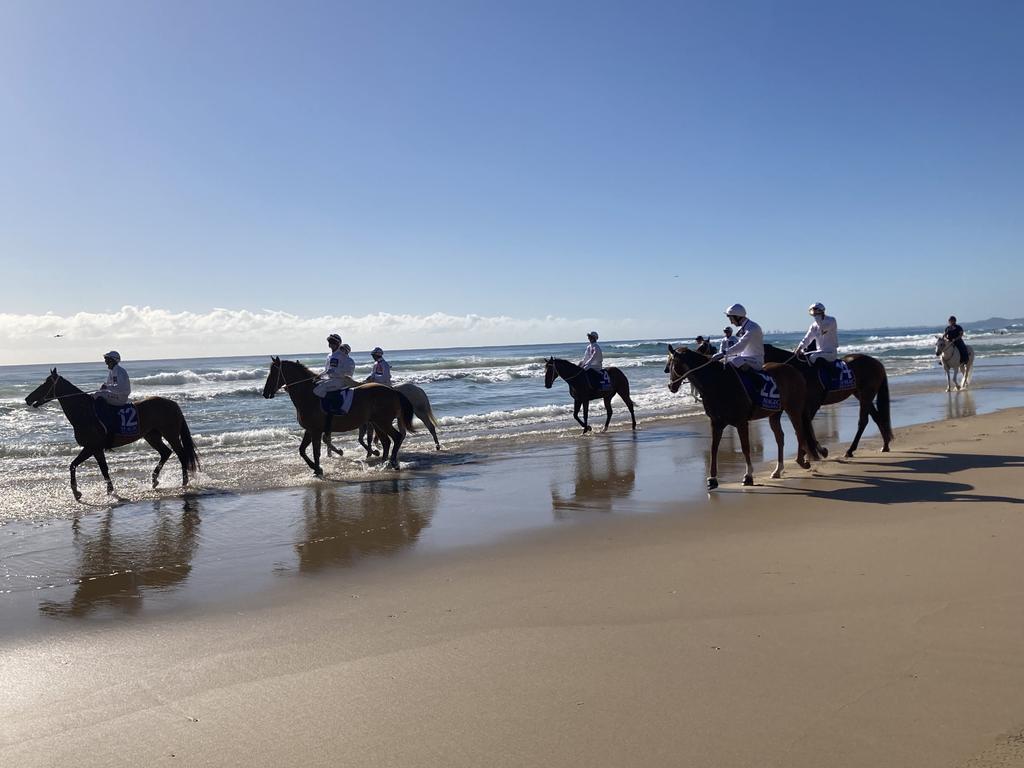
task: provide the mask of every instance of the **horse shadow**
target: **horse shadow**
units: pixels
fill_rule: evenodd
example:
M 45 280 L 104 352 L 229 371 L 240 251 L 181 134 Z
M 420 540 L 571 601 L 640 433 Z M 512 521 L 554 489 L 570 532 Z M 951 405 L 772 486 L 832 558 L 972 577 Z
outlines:
M 819 479 L 843 483 L 843 487 L 831 489 L 791 488 L 783 492 L 787 495 L 796 495 L 833 501 L 890 505 L 922 502 L 993 503 L 1024 504 L 1024 497 L 978 494 L 974 485 L 944 480 L 935 480 L 912 477 L 892 477 L 893 472 L 947 475 L 970 469 L 1024 468 L 1024 456 L 917 452 L 906 457 L 884 462 L 856 462 L 860 465 L 881 466 L 881 470 L 874 470 L 862 475 L 830 474 Z

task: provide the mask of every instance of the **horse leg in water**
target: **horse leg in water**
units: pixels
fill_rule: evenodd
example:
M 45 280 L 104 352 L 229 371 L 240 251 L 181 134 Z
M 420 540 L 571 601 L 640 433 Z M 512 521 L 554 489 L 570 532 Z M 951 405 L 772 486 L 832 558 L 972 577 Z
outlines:
M 754 486 L 753 477 L 753 469 L 751 459 L 749 432 L 749 422 L 742 422 L 737 428 L 746 465 L 746 473 L 743 479 L 743 486 Z
M 154 430 L 143 437 L 159 454 L 160 459 L 152 474 L 152 488 L 157 488 L 159 484 L 159 475 L 167 459 L 171 456 L 173 452 L 162 440 L 159 431 Z
M 588 429 L 585 421 L 581 420 L 579 416 L 580 411 L 583 406 L 584 401 L 577 399 L 574 402 L 574 407 L 573 416 L 576 421 L 584 428 L 584 433 L 586 433 Z
M 430 414 L 425 412 L 421 413 L 417 411 L 415 415 L 425 424 L 435 443 L 435 450 L 441 450 L 441 448 L 433 421 L 430 417 Z
M 361 426 L 359 430 L 359 435 L 358 439 L 360 444 L 366 451 L 366 458 L 367 460 L 376 455 L 380 455 L 379 451 L 372 448 L 375 437 L 375 432 L 373 427 L 368 423 Z
M 584 399 L 582 404 L 583 414 L 584 434 L 593 430 L 589 426 L 589 400 Z
M 609 395 L 604 398 L 604 402 L 606 413 L 606 421 L 602 432 L 607 432 L 610 422 L 612 415 L 612 411 L 611 400 L 613 395 Z
M 776 479 L 781 478 L 783 472 L 784 448 L 784 434 L 781 425 L 781 420 L 782 412 L 775 412 L 769 416 L 769 424 L 776 440 L 777 446 L 777 464 L 775 470 L 771 473 L 771 478 Z
M 93 449 L 89 448 L 83 448 L 70 465 L 70 484 L 75 500 L 80 502 L 82 495 L 77 486 L 76 473 L 76 468 L 91 456 L 93 455 Z
M 636 431 L 636 420 L 634 410 L 634 405 L 628 392 L 629 391 L 619 393 L 621 398 L 626 404 L 630 414 L 632 422 L 632 429 Z
M 114 488 L 109 475 L 108 467 L 103 449 L 95 450 L 95 456 L 103 477 L 106 482 L 108 496 L 114 494 Z
M 711 465 L 709 476 L 707 479 L 707 487 L 709 491 L 718 488 L 717 471 L 717 460 L 719 447 L 724 429 L 724 425 L 713 421 L 712 426 Z
M 300 443 L 299 449 L 299 453 L 301 457 L 314 472 L 319 477 L 322 473 L 318 466 L 318 463 L 314 463 L 306 454 L 306 449 L 313 441 L 313 435 L 316 434 L 317 444 L 320 439 L 320 433 L 315 433 L 306 430 Z M 318 458 L 319 448 L 315 447 L 315 454 Z
M 188 485 L 189 480 L 188 476 L 187 461 L 183 445 L 180 438 L 177 434 L 171 433 L 163 436 L 179 459 L 182 469 L 182 486 L 184 487 Z
M 392 468 L 399 469 L 398 456 L 399 450 L 403 440 L 403 436 L 401 432 L 393 427 L 390 421 L 375 424 L 375 427 L 380 435 L 385 445 L 389 446 L 392 441 L 394 442 L 394 447 L 390 454 L 390 458 L 389 463 Z M 388 459 L 388 451 L 385 447 L 384 458 Z

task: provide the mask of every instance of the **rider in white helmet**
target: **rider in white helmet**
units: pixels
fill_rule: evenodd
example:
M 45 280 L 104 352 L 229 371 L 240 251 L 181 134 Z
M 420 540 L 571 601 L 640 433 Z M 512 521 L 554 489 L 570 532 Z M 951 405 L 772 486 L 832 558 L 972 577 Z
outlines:
M 355 368 L 355 364 L 348 354 L 350 348 L 347 344 L 343 344 L 340 335 L 333 333 L 326 338 L 331 351 L 326 362 L 325 369 L 319 376 L 313 390 L 317 397 L 323 398 L 329 392 L 352 388 L 359 384 L 351 378 Z
M 125 370 L 120 364 L 121 358 L 118 352 L 112 350 L 104 355 L 104 361 L 108 368 L 108 373 L 106 381 L 94 395 L 95 398 L 103 400 L 112 406 L 119 407 L 128 404 L 131 389 L 129 377 Z
M 603 368 L 603 353 L 600 346 L 597 342 L 598 338 L 598 333 L 594 330 L 587 333 L 588 344 L 583 358 L 579 364 L 581 368 L 587 371 L 592 371 L 595 373 L 588 373 L 587 376 L 592 387 L 596 388 L 599 386 L 600 374 Z
M 390 386 L 392 385 L 391 370 L 389 363 L 384 358 L 384 351 L 379 347 L 375 347 L 371 353 L 374 363 L 370 376 L 366 380 L 366 382 L 384 384 Z
M 825 314 L 825 307 L 821 302 L 817 302 L 808 307 L 808 313 L 814 318 L 805 336 L 798 345 L 796 351 L 800 353 L 808 348 L 813 341 L 815 349 L 806 353 L 808 360 L 817 367 L 822 368 L 835 361 L 838 356 L 838 331 L 836 318 Z
M 759 325 L 747 317 L 746 311 L 743 305 L 737 303 L 730 306 L 725 310 L 725 314 L 732 325 L 738 328 L 735 337 L 737 341 L 728 349 L 715 355 L 713 359 L 721 359 L 739 369 L 748 368 L 759 371 L 763 368 L 764 360 L 764 350 L 763 331 Z

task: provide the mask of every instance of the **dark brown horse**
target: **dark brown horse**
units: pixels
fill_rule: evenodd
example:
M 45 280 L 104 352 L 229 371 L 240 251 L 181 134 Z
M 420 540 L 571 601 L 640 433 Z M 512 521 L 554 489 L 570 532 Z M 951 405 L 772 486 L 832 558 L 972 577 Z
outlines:
M 862 354 L 850 354 L 841 358 L 851 370 L 855 379 L 855 388 L 828 392 L 823 388 L 816 368 L 803 357 L 769 344 L 764 344 L 765 360 L 774 363 L 786 363 L 800 372 L 804 379 L 807 389 L 805 408 L 810 422 L 822 406 L 840 402 L 853 394 L 859 400 L 860 408 L 857 432 L 845 455 L 848 459 L 853 457 L 870 416 L 878 427 L 883 440 L 882 452 L 888 452 L 890 443 L 893 439 L 890 414 L 890 401 L 886 370 L 883 364 L 873 357 Z M 809 437 L 823 457 L 828 455 L 827 449 L 818 444 L 811 424 Z
M 550 357 L 545 364 L 545 387 L 550 389 L 556 378 L 561 377 L 567 382 L 574 404 L 573 416 L 583 427 L 584 434 L 592 430 L 588 423 L 589 401 L 603 398 L 606 414 L 606 421 L 602 431 L 607 431 L 612 414 L 611 400 L 617 394 L 626 405 L 630 413 L 632 421 L 632 429 L 637 429 L 633 403 L 631 399 L 628 379 L 617 367 L 611 367 L 604 369 L 608 374 L 613 386 L 612 391 L 603 391 L 592 387 L 588 376 L 583 368 L 566 360 Z M 583 419 L 578 418 L 582 406 Z
M 811 465 L 804 457 L 805 452 L 815 459 L 819 458 L 816 448 L 809 440 L 809 421 L 805 412 L 806 386 L 800 374 L 793 368 L 782 365 L 766 365 L 763 372 L 773 380 L 778 391 L 783 411 L 769 411 L 754 406 L 735 369 L 685 347 L 676 349 L 668 345 L 668 360 L 664 371 L 670 375 L 669 390 L 677 392 L 683 380 L 688 378 L 700 394 L 705 411 L 711 420 L 712 430 L 711 465 L 707 485 L 709 490 L 717 489 L 717 454 L 725 426 L 734 426 L 738 432 L 746 464 L 746 473 L 743 480 L 745 486 L 753 486 L 753 470 L 750 456 L 749 421 L 767 417 L 778 447 L 777 466 L 770 477 L 777 478 L 782 476 L 784 439 L 781 423 L 782 412 L 788 415 L 798 439 L 797 463 L 807 469 Z
M 139 424 L 138 434 L 131 436 L 110 436 L 96 414 L 93 396 L 80 390 L 57 373 L 54 367 L 44 382 L 24 399 L 30 406 L 37 407 L 52 400 L 58 400 L 74 431 L 75 441 L 83 448 L 70 465 L 70 483 L 75 499 L 80 501 L 82 495 L 77 486 L 76 468 L 90 457 L 95 457 L 107 486 L 108 495 L 114 491 L 104 453 L 105 449 L 124 446 L 143 437 L 160 455 L 160 459 L 152 474 L 152 487 L 157 488 L 160 471 L 172 452 L 177 455 L 182 467 L 182 486 L 188 486 L 189 473 L 198 471 L 200 464 L 190 431 L 179 406 L 173 401 L 160 397 L 150 397 L 135 402 Z
M 338 431 L 356 430 L 369 422 L 382 438 L 385 460 L 390 455 L 391 466 L 398 469 L 398 453 L 407 431 L 415 431 L 412 422 L 414 410 L 408 398 L 390 387 L 378 384 L 365 384 L 353 389 L 353 399 L 348 414 L 332 416 L 331 426 Z M 324 431 L 325 419 L 320 400 L 312 390 L 318 376 L 301 363 L 273 357 L 263 392 L 264 398 L 271 399 L 283 386 L 287 390 L 295 408 L 299 425 L 305 430 L 298 452 L 317 477 L 324 475 L 320 463 L 321 439 L 330 446 L 330 435 Z M 313 443 L 313 461 L 306 454 L 306 447 Z M 391 424 L 396 418 L 399 426 L 397 430 Z M 391 452 L 391 441 L 395 446 Z

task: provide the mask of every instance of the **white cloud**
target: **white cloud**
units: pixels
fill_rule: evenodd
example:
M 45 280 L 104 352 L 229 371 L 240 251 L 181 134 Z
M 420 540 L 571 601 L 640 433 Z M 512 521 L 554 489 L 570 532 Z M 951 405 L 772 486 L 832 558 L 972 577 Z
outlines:
M 379 345 L 392 349 L 553 342 L 583 338 L 587 330 L 596 326 L 605 338 L 631 338 L 637 334 L 636 321 L 629 319 L 567 318 L 551 316 L 533 318 L 435 313 L 424 315 L 380 313 L 362 316 L 328 315 L 305 317 L 270 309 L 256 311 L 216 308 L 204 313 L 178 312 L 148 307 L 125 306 L 112 313 L 78 313 L 67 317 L 50 313 L 40 315 L 0 313 L 0 364 L 68 362 L 98 358 L 108 349 L 115 348 L 127 359 L 145 359 L 309 352 L 323 348 L 326 334 L 336 331 L 357 351 Z

